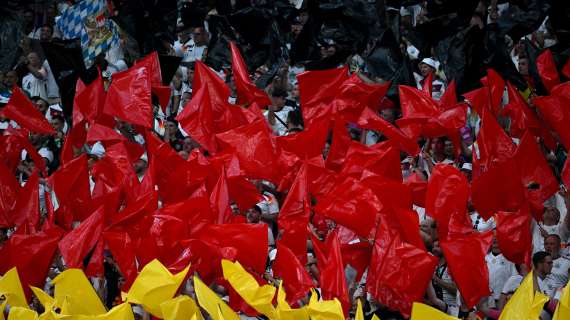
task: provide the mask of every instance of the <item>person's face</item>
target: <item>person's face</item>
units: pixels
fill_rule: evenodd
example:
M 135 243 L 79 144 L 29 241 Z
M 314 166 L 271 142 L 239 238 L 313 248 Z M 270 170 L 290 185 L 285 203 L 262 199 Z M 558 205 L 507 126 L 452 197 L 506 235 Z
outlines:
M 309 18 L 309 13 L 307 12 L 301 12 L 299 15 L 299 20 L 302 25 L 306 24 Z
M 524 76 L 528 76 L 529 74 L 529 68 L 528 59 L 524 58 L 520 59 L 518 64 L 519 68 L 519 73 Z
M 454 147 L 451 141 L 445 141 L 444 147 L 444 151 L 446 155 L 452 156 L 454 153 Z
M 53 118 L 51 122 L 52 125 L 56 131 L 60 131 L 63 132 L 64 124 L 62 120 L 58 118 Z
M 36 102 L 35 100 L 35 105 L 42 115 L 45 115 L 47 111 L 48 107 L 47 103 L 45 101 L 41 100 L 37 100 Z
M 192 33 L 192 37 L 194 41 L 194 43 L 198 46 L 203 46 L 207 44 L 208 40 L 207 32 L 206 32 L 204 28 L 195 28 L 193 32 Z
M 190 68 L 187 68 L 187 82 L 191 84 L 192 84 L 194 76 L 194 69 Z
M 272 105 L 278 109 L 279 110 L 285 106 L 285 97 L 277 96 L 271 96 Z
M 419 66 L 420 72 L 423 77 L 426 77 L 431 73 L 435 71 L 435 69 L 428 65 L 424 63 L 421 63 Z
M 560 244 L 559 240 L 555 237 L 547 237 L 544 242 L 544 247 L 546 252 L 547 252 L 554 256 L 558 256 L 558 255 L 560 248 Z
M 4 83 L 7 87 L 11 88 L 17 83 L 18 79 L 17 73 L 14 71 L 11 71 L 7 72 L 4 78 Z
M 299 35 L 302 30 L 303 26 L 302 24 L 292 24 L 291 27 L 291 31 L 295 36 Z
M 172 122 L 173 121 L 168 121 L 166 124 L 166 130 L 167 128 L 169 132 L 174 134 L 177 130 L 177 126 L 176 123 Z
M 553 261 L 551 256 L 546 256 L 543 262 L 539 264 L 539 270 L 543 272 L 546 275 L 550 274 L 552 270 L 553 265 Z
M 254 209 L 255 208 L 251 208 L 246 211 L 246 217 L 248 222 L 251 223 L 258 223 L 260 220 L 261 216 L 258 210 Z
M 437 257 L 442 257 L 443 255 L 443 253 L 440 246 L 439 245 L 439 241 L 435 241 L 433 242 L 432 253 Z
M 432 149 L 437 153 L 442 153 L 444 150 L 444 142 L 439 139 L 435 139 L 432 143 Z
M 52 38 L 52 32 L 51 28 L 45 26 L 41 28 L 40 33 L 40 41 L 50 41 Z
M 28 24 L 29 24 L 33 23 L 34 17 L 33 13 L 30 11 L 26 11 L 24 14 L 24 21 Z
M 550 223 L 556 224 L 559 222 L 560 218 L 560 214 L 558 210 L 556 208 L 552 207 L 546 207 L 544 213 L 544 220 L 548 221 Z
M 35 66 L 39 66 L 40 62 L 39 58 L 37 54 L 32 52 L 33 53 L 28 54 L 28 56 L 27 57 L 30 64 L 30 65 Z
M 393 109 L 382 109 L 380 113 L 381 117 L 388 122 L 393 123 L 395 122 L 395 114 Z
M 179 32 L 178 35 L 180 42 L 184 42 L 188 41 L 190 37 L 190 33 L 186 30 L 185 31 Z

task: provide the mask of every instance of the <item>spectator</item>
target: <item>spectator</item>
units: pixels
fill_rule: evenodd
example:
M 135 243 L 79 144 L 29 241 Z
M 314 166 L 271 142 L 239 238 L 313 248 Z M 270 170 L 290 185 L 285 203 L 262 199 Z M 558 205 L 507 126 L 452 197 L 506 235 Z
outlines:
M 264 114 L 273 130 L 274 134 L 279 135 L 277 136 L 285 135 L 287 128 L 287 123 L 286 123 L 288 115 L 294 108 L 285 105 L 286 102 L 287 92 L 279 88 L 274 88 L 273 92 L 272 92 L 270 97 L 272 104 Z
M 48 91 L 47 71 L 45 67 L 43 66 L 37 53 L 31 51 L 24 62 L 29 72 L 22 80 L 22 88 L 31 96 L 38 96 L 45 100 L 49 99 L 48 98 L 47 89 Z

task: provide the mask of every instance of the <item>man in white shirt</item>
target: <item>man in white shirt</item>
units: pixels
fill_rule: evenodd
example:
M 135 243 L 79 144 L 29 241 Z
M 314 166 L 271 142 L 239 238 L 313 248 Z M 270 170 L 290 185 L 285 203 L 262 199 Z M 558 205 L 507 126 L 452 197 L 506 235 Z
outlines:
M 532 259 L 533 263 L 533 274 L 536 280 L 536 289 L 546 295 L 551 296 L 552 292 L 551 289 L 552 285 L 549 285 L 549 280 L 548 275 L 550 275 L 553 267 L 553 260 L 551 255 L 548 252 L 540 251 L 533 255 Z
M 179 34 L 179 40 L 173 44 L 174 49 L 177 55 L 182 57 L 182 62 L 193 62 L 197 60 L 202 60 L 205 56 L 207 52 L 207 47 L 209 40 L 209 33 L 202 27 L 197 27 L 192 30 L 192 37 L 190 40 L 187 36 L 187 31 L 184 31 Z
M 545 251 L 551 255 L 553 263 L 551 273 L 546 277 L 549 281 L 550 289 L 553 294 L 556 290 L 567 285 L 569 279 L 570 267 L 570 259 L 567 258 L 560 255 L 561 246 L 561 242 L 560 238 L 557 234 L 553 234 L 546 237 L 544 243 Z
M 31 96 L 38 96 L 47 101 L 48 100 L 47 87 L 47 71 L 44 66 L 43 66 L 38 54 L 35 52 L 30 52 L 27 57 L 26 65 L 29 71 L 29 73 L 23 78 L 22 83 L 22 88 Z
M 275 135 L 281 136 L 286 134 L 288 129 L 286 123 L 289 113 L 294 110 L 292 107 L 285 105 L 286 101 L 287 93 L 286 91 L 278 88 L 275 88 L 272 93 L 270 98 L 273 104 L 267 108 L 269 109 L 263 113 L 269 123 Z
M 489 272 L 489 286 L 492 292 L 489 303 L 494 306 L 496 306 L 504 285 L 510 277 L 516 275 L 517 273 L 515 265 L 504 257 L 501 253 L 496 237 L 494 237 L 490 252 L 486 256 L 485 258 Z

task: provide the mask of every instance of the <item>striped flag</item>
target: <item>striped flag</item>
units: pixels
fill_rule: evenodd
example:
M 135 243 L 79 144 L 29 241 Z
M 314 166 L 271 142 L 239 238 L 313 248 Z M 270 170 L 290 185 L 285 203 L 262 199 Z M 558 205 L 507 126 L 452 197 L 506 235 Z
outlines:
M 64 39 L 69 39 L 80 38 L 84 60 L 86 67 L 91 67 L 96 56 L 119 44 L 119 30 L 117 25 L 111 20 L 106 18 L 108 8 L 106 0 L 83 0 L 72 6 L 66 8 L 62 13 L 61 17 L 56 24 Z

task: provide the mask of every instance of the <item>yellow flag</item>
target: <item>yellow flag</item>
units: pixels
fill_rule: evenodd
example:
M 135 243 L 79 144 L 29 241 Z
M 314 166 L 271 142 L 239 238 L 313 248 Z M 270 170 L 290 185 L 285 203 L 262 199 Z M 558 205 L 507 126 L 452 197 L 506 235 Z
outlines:
M 430 306 L 421 303 L 413 302 L 411 316 L 410 320 L 422 320 L 426 319 L 435 320 L 457 320 L 459 318 L 453 317 Z
M 3 301 L 1 305 L 0 303 L 0 320 L 5 320 L 4 315 L 4 311 L 6 304 L 6 300 L 4 300 L 4 303 Z
M 362 303 L 360 299 L 357 299 L 357 308 L 355 318 L 355 320 L 364 320 L 364 317 Z
M 38 314 L 34 311 L 27 308 L 19 307 L 12 307 L 8 316 L 8 320 L 38 320 Z
M 278 319 L 283 320 L 309 320 L 309 316 L 307 311 L 304 307 L 297 309 L 292 309 L 289 305 L 286 300 L 286 294 L 284 290 L 282 285 L 284 281 L 281 281 L 278 288 L 277 299 L 277 305 Z
M 544 304 L 548 301 L 548 297 L 539 292 L 534 293 L 533 280 L 533 274 L 531 270 L 523 280 L 520 285 L 506 305 L 501 313 L 499 320 L 522 319 L 530 319 L 534 320 L 538 318 Z
M 255 278 L 244 269 L 239 262 L 233 262 L 224 259 L 222 262 L 223 273 L 224 277 L 241 297 L 254 309 L 258 312 L 272 319 L 276 318 L 277 314 L 272 302 L 274 296 L 276 291 L 275 287 L 268 285 L 259 286 L 259 285 Z
M 97 295 L 94 289 L 82 270 L 78 269 L 68 269 L 60 274 L 52 281 L 55 287 L 54 298 L 55 296 L 55 306 L 61 309 L 62 314 L 71 315 L 94 315 L 105 314 L 107 310 Z
M 168 300 L 164 302 L 160 305 L 163 317 L 164 320 L 187 320 L 189 315 L 194 315 L 196 318 L 196 320 L 204 320 L 200 312 L 199 308 L 194 300 L 190 296 L 182 295 L 175 298 Z
M 162 312 L 160 306 L 161 303 L 170 299 L 174 296 L 182 283 L 188 271 L 190 266 L 188 266 L 178 274 L 174 275 L 158 260 L 154 259 L 143 268 L 132 285 L 127 294 L 127 300 L 128 302 L 142 305 L 144 309 L 156 317 L 162 318 Z
M 308 312 L 311 320 L 336 320 L 334 319 L 345 320 L 341 304 L 338 299 L 330 300 L 318 301 L 316 292 L 312 288 L 311 293 L 312 291 L 308 307 Z
M 46 293 L 41 289 L 33 286 L 29 286 L 31 287 L 32 291 L 44 308 L 45 309 L 51 309 L 55 303 L 55 299 Z
M 19 307 L 28 308 L 28 303 L 27 305 L 26 299 L 19 277 L 16 267 L 14 267 L 7 272 L 6 272 L 2 278 L 0 278 L 0 296 L 3 295 L 7 298 L 7 304 L 13 307 Z
M 130 304 L 125 302 L 112 308 L 110 311 L 104 314 L 96 315 L 84 315 L 74 316 L 71 320 L 134 320 L 134 317 L 131 306 Z
M 194 276 L 194 286 L 198 302 L 202 308 L 206 310 L 211 317 L 215 320 L 221 320 L 218 314 L 218 310 L 221 310 L 222 315 L 225 320 L 240 320 L 239 316 L 214 292 L 199 279 L 198 277 Z
M 375 313 L 372 318 L 372 320 L 380 320 L 380 319 Z
M 566 286 L 563 290 L 558 304 L 554 314 L 553 320 L 561 320 L 570 319 L 570 283 L 566 285 Z

